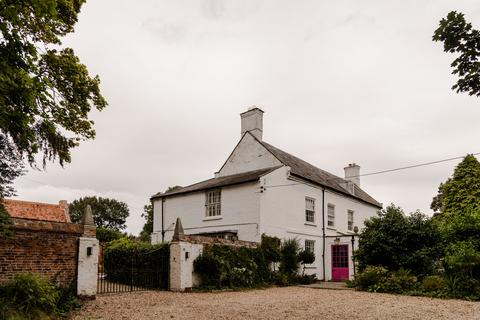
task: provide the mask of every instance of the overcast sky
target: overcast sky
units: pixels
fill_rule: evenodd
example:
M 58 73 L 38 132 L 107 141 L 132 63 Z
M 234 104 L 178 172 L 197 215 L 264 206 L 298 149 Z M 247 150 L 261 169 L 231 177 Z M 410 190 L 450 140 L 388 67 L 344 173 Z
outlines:
M 452 10 L 459 10 L 480 29 L 480 7 L 477 1 L 417 1 L 261 1 L 257 0 L 151 1 L 89 0 L 82 9 L 75 31 L 63 43 L 73 48 L 92 75 L 100 75 L 102 92 L 110 104 L 102 113 L 91 112 L 97 134 L 96 140 L 82 143 L 72 154 L 72 162 L 62 169 L 57 163 L 49 164 L 45 172 L 31 171 L 15 183 L 20 199 L 45 202 L 70 201 L 89 194 L 123 200 L 130 206 L 131 216 L 127 221 L 129 232 L 138 233 L 144 223 L 140 215 L 150 196 L 173 185 L 186 185 L 210 178 L 222 165 L 240 138 L 240 113 L 255 104 L 264 110 L 264 140 L 325 170 L 343 177 L 343 167 L 352 161 L 361 165 L 361 173 L 365 173 L 480 152 L 480 99 L 454 93 L 450 89 L 454 81 L 450 67 L 453 56 L 443 52 L 441 44 L 432 42 L 431 37 L 440 19 Z M 400 205 L 408 212 L 418 209 L 430 215 L 429 205 L 440 183 L 450 176 L 458 160 L 432 166 L 361 178 L 362 187 L 380 202 Z

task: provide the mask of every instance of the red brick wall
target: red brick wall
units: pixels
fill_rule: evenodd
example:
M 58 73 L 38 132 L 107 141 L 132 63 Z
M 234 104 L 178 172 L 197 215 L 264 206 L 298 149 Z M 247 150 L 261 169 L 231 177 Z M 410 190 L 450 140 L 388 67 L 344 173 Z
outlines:
M 78 247 L 78 238 L 83 234 L 83 226 L 76 224 L 43 221 L 14 218 L 14 235 L 12 239 L 4 240 L 0 240 L 0 283 L 13 278 L 14 274 L 25 272 L 37 273 L 46 277 L 61 285 L 67 286 L 76 279 Z

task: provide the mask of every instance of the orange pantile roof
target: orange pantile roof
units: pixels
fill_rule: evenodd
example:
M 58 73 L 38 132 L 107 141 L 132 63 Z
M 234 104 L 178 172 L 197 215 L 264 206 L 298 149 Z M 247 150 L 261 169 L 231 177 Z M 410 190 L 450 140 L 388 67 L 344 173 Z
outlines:
M 4 205 L 8 213 L 14 218 L 22 218 L 26 219 L 50 221 L 61 222 L 71 222 L 70 217 L 68 211 L 68 206 L 67 201 L 63 200 L 59 201 L 59 204 L 51 204 L 8 199 L 4 199 Z

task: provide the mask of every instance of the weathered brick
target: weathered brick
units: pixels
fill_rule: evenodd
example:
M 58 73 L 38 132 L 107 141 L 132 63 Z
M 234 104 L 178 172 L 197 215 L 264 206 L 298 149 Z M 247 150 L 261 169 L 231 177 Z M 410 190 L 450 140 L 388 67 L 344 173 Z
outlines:
M 42 274 L 57 283 L 66 286 L 75 281 L 76 277 L 78 248 L 78 238 L 83 234 L 83 226 L 69 223 L 49 222 L 45 223 L 37 220 L 19 219 L 14 218 L 14 238 L 6 240 L 0 240 L 0 282 L 9 281 L 16 273 L 25 272 L 30 272 Z

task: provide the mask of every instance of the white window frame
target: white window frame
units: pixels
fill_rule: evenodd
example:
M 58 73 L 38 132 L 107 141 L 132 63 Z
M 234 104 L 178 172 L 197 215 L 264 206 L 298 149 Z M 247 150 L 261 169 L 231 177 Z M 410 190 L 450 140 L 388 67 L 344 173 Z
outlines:
M 313 240 L 305 239 L 304 245 L 304 249 L 307 250 L 308 250 L 314 253 L 315 251 L 315 240 Z
M 210 217 L 216 217 L 221 216 L 221 189 L 213 189 L 215 190 L 210 190 L 205 192 L 205 217 L 209 218 Z
M 327 208 L 327 227 L 335 227 L 335 205 L 330 203 L 328 203 Z M 332 210 L 332 211 L 330 210 L 331 208 Z
M 351 209 L 347 210 L 347 228 L 349 231 L 353 231 L 354 227 L 354 210 L 349 210 Z
M 306 223 L 310 223 L 313 224 L 315 223 L 315 198 L 305 197 L 305 219 Z M 309 207 L 308 203 L 311 203 L 312 204 L 310 208 Z M 308 219 L 311 218 L 311 220 Z

